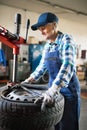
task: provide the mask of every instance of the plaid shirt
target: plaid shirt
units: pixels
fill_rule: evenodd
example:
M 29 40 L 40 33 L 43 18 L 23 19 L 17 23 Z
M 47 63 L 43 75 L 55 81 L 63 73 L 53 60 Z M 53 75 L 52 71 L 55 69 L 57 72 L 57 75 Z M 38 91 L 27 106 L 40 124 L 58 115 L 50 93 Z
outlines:
M 71 78 L 72 78 L 73 74 L 76 70 L 75 60 L 76 58 L 76 48 L 75 43 L 71 35 L 67 34 L 61 34 L 63 35 L 58 34 L 58 36 L 55 41 L 54 43 L 50 44 L 51 43 L 46 43 L 45 47 L 42 54 L 42 58 L 40 62 L 40 63 L 36 69 L 36 70 L 30 75 L 37 80 L 40 76 L 41 77 L 46 70 L 45 63 L 44 64 L 45 58 L 45 53 L 48 48 L 50 48 L 51 53 L 55 48 L 55 44 L 54 44 L 55 42 L 58 46 L 59 55 L 61 58 L 61 60 L 62 64 L 60 69 L 52 85 L 56 85 L 55 84 L 59 87 L 67 87 Z

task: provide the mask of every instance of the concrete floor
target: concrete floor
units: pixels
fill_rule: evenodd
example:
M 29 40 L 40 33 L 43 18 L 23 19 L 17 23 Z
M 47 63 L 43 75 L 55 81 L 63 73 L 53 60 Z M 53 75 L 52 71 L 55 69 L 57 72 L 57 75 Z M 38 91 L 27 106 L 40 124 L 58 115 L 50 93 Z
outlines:
M 82 95 L 81 96 L 81 109 L 80 122 L 79 127 L 80 125 L 80 130 L 86 130 L 87 128 L 87 86 L 85 81 L 82 81 L 80 82 L 81 86 L 81 91 L 82 91 L 86 92 L 86 96 Z
M 80 122 L 79 127 L 80 125 L 80 130 L 86 130 L 87 128 L 87 98 L 81 98 L 81 109 Z
M 87 128 L 87 97 L 81 96 L 81 111 L 79 125 L 79 130 L 86 130 Z M 81 90 L 87 90 L 87 86 L 85 82 L 86 81 L 81 81 Z M 0 88 L 2 86 L 4 86 L 0 84 Z M 49 130 L 55 130 L 53 128 Z M 4 130 L 4 129 L 0 129 L 0 130 Z M 5 130 L 6 130 L 7 129 L 5 129 Z

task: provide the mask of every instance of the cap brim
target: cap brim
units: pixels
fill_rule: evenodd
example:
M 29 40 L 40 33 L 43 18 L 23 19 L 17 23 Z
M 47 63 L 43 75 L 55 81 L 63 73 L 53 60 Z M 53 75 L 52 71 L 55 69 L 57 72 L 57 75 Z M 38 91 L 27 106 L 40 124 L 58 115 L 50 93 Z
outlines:
M 43 26 L 47 24 L 48 23 L 44 22 L 42 23 L 38 23 L 31 26 L 31 29 L 35 31 L 36 30 L 41 26 Z

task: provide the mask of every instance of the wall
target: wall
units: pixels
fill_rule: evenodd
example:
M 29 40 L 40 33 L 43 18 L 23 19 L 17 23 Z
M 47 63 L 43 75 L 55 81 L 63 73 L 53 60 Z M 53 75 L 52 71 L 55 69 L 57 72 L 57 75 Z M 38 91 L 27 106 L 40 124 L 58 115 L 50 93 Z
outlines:
M 14 33 L 15 33 L 15 26 L 14 22 L 15 16 L 16 13 L 20 13 L 22 15 L 22 19 L 21 28 L 20 35 L 25 38 L 26 27 L 26 23 L 27 19 L 30 19 L 30 26 L 35 23 L 36 23 L 37 19 L 39 15 L 38 13 L 26 11 L 24 10 L 14 8 L 2 5 L 0 5 L 0 25 L 6 28 L 10 31 Z M 75 39 L 77 44 L 80 48 L 79 47 L 80 54 L 82 49 L 83 50 L 87 48 L 87 25 L 86 25 L 72 21 L 66 20 L 68 19 L 64 19 L 60 17 L 59 30 L 63 31 L 64 32 L 70 33 Z M 38 38 L 39 40 L 43 40 L 43 39 L 39 31 L 32 31 L 30 27 L 29 30 L 28 36 L 34 36 Z
M 21 22 L 21 26 L 20 35 L 24 37 L 25 37 L 26 27 L 26 23 L 27 19 L 30 19 L 30 26 L 36 22 L 38 15 L 37 13 L 25 11 L 25 10 L 18 9 L 9 7 L 8 6 L 0 5 L 0 25 L 6 28 L 10 31 L 14 33 L 15 33 L 15 23 L 14 25 L 15 20 L 15 16 L 17 13 L 21 14 L 21 20 L 22 18 Z M 29 36 L 33 36 L 31 35 L 36 36 L 38 37 L 38 33 L 37 32 L 33 32 L 30 27 L 29 30 Z

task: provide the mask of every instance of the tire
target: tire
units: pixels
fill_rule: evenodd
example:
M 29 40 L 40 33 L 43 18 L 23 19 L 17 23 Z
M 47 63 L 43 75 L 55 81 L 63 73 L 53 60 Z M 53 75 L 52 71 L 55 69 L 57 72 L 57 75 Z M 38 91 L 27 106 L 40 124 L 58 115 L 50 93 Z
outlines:
M 19 130 L 45 130 L 57 124 L 61 119 L 63 115 L 64 107 L 64 98 L 61 94 L 57 95 L 56 94 L 54 106 L 51 107 L 47 106 L 45 111 L 41 111 L 41 103 L 37 104 L 34 104 L 35 99 L 39 97 L 42 93 L 46 91 L 47 88 L 43 86 L 40 87 L 40 85 L 36 85 L 36 88 L 35 85 L 36 84 L 28 86 L 18 86 L 18 85 L 9 89 L 7 86 L 2 88 L 1 94 L 0 97 L 0 127 L 4 129 Z
M 41 79 L 42 83 L 48 83 L 49 81 L 49 75 L 47 71 L 43 74 L 43 75 Z

